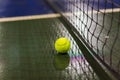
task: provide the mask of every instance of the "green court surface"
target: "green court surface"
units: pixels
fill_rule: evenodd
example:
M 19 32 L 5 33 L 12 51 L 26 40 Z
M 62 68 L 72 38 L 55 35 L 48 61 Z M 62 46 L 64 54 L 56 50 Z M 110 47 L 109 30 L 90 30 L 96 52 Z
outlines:
M 64 70 L 57 70 L 55 66 L 55 62 L 54 60 L 56 59 L 55 54 L 56 56 L 56 52 L 54 49 L 54 44 L 55 40 L 59 37 L 66 37 L 71 38 L 69 39 L 73 41 L 72 49 L 71 47 L 71 53 L 78 53 L 74 55 L 79 55 L 79 49 L 73 39 L 64 26 L 61 21 L 57 18 L 48 18 L 50 19 L 46 19 L 28 20 L 19 21 L 7 22 L 1 22 L 0 25 L 0 80 L 79 80 L 80 78 L 80 74 L 82 77 L 83 75 L 82 80 L 85 79 L 86 79 L 85 76 L 83 76 L 85 73 L 88 75 L 87 78 L 90 77 L 92 74 L 92 79 L 90 80 L 100 80 L 97 78 L 95 78 L 95 74 L 91 67 L 88 69 L 87 69 L 89 65 L 87 62 L 83 61 L 84 63 L 80 62 L 79 66 L 77 65 L 78 63 L 74 64 L 76 65 L 74 68 L 77 66 L 76 71 L 77 72 L 73 71 L 72 73 L 72 69 L 69 70 L 65 68 Z M 69 56 L 65 56 L 68 58 L 67 60 L 67 64 L 65 61 L 64 63 L 68 65 L 63 65 L 65 66 L 69 65 L 68 57 Z M 60 56 L 58 61 L 60 64 L 63 63 L 59 61 L 60 59 L 61 61 Z M 62 60 L 66 60 L 66 59 L 67 58 L 63 59 Z M 84 64 L 82 65 L 80 65 L 80 64 Z M 90 75 L 88 74 L 91 73 Z M 78 77 L 75 76 L 77 75 Z
M 70 59 L 69 55 L 57 55 L 55 50 L 54 47 L 54 43 L 57 38 L 62 37 L 66 37 L 71 40 L 71 44 L 73 43 L 75 46 L 72 45 L 72 49 L 68 52 L 70 53 L 74 53 L 73 52 L 78 54 L 79 49 L 76 45 L 76 44 L 70 35 L 67 30 L 62 23 L 58 18 L 49 18 L 47 19 L 27 20 L 20 21 L 6 22 L 1 22 L 0 25 L 0 80 L 64 80 L 62 79 L 70 80 L 74 80 L 76 77 L 76 80 L 80 77 L 79 76 L 75 77 L 75 76 L 79 74 L 76 72 L 82 72 L 82 73 L 78 75 L 83 75 L 83 73 L 80 69 L 80 68 L 81 67 L 75 66 L 73 70 L 72 67 L 68 66 L 70 65 Z M 75 72 L 76 68 L 79 68 L 79 71 Z M 89 66 L 87 65 L 83 67 L 85 68 Z M 74 66 L 76 63 L 76 61 L 74 61 Z M 85 59 L 83 62 L 86 63 Z M 91 73 L 93 73 L 92 70 Z
M 58 35 L 61 35 L 61 37 L 63 33 L 61 32 L 59 28 L 61 27 L 61 30 L 63 26 L 64 27 L 61 22 L 57 19 L 53 18 L 54 19 L 46 19 L 34 20 L 22 21 L 10 22 L 6 22 L 0 23 L 0 80 L 58 80 L 62 79 L 61 71 L 56 71 L 53 63 L 55 51 L 54 48 L 54 42 L 57 37 L 58 39 Z M 58 31 L 59 33 L 59 34 L 57 33 Z M 64 78 L 64 75 L 63 76 Z

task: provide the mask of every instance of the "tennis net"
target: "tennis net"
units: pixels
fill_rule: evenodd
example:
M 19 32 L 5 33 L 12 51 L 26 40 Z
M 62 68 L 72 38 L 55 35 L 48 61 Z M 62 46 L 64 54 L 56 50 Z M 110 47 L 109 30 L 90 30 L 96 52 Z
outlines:
M 91 54 L 95 56 L 100 62 L 103 65 L 116 77 L 119 78 L 120 74 L 120 36 L 119 31 L 120 33 L 120 1 L 118 0 L 47 0 L 57 12 L 59 12 L 62 16 L 68 22 L 76 29 L 77 33 L 74 33 L 80 35 L 77 37 L 81 38 L 86 45 L 92 53 Z

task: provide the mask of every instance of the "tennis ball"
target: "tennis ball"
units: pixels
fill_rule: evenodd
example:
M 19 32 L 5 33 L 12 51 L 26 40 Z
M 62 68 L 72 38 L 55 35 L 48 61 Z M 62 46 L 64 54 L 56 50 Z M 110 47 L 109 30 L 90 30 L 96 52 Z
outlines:
M 55 48 L 58 53 L 66 53 L 70 48 L 70 41 L 66 38 L 62 37 L 58 39 L 57 39 L 55 43 Z

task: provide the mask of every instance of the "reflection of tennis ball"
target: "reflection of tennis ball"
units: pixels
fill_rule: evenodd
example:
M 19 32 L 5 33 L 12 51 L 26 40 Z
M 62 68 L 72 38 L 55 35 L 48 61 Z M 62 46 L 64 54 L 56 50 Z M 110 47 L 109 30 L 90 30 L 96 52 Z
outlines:
M 54 66 L 56 70 L 63 70 L 65 69 L 69 66 L 70 58 L 68 54 L 63 55 L 57 54 L 55 55 L 54 56 Z
M 70 41 L 66 38 L 62 38 L 64 37 L 57 39 L 55 43 L 55 49 L 56 49 L 58 53 L 66 53 L 70 48 Z

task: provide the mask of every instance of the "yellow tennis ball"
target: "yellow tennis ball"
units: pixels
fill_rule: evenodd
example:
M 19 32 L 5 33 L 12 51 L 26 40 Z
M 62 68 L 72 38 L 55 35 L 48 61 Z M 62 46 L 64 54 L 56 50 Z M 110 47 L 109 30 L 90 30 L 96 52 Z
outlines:
M 70 41 L 66 38 L 62 37 L 62 38 L 57 39 L 55 43 L 55 48 L 58 53 L 66 53 L 70 48 Z

